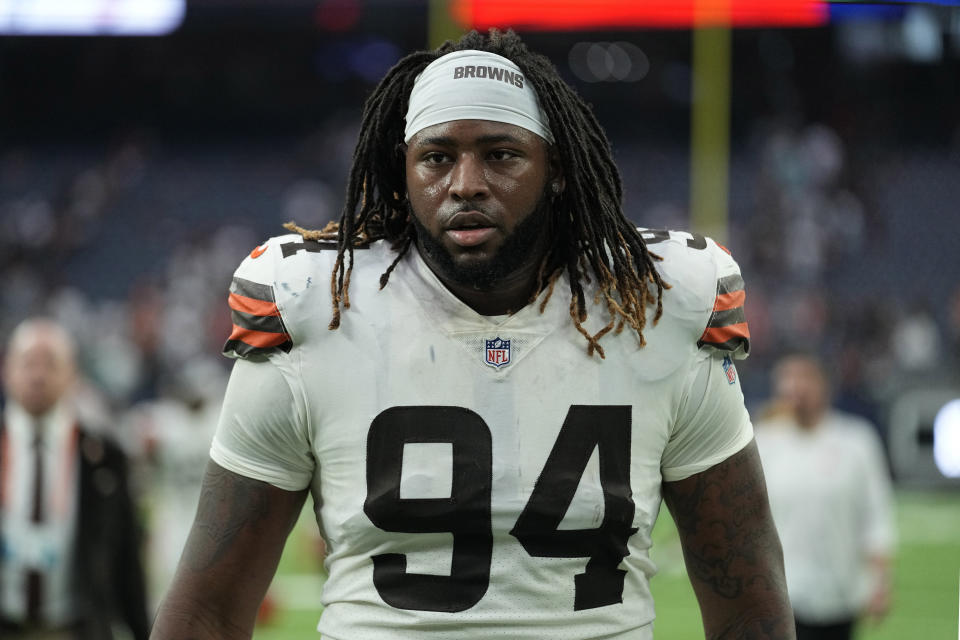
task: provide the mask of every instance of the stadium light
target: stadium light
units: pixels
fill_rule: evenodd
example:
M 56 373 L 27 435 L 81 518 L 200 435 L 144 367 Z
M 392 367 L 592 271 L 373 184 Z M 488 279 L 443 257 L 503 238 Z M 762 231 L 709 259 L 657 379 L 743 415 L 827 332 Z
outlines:
M 903 392 L 892 402 L 888 416 L 887 442 L 889 447 L 890 458 L 896 481 L 903 486 L 926 487 L 943 486 L 960 487 L 960 390 L 954 386 L 916 388 Z
M 934 438 L 933 447 L 934 459 L 938 469 L 944 476 L 952 478 L 960 478 L 960 398 L 949 402 L 940 409 L 934 419 L 933 434 Z
M 0 35 L 55 35 L 76 36 L 109 35 L 164 35 L 176 30 L 184 20 L 187 0 L 0 0 Z

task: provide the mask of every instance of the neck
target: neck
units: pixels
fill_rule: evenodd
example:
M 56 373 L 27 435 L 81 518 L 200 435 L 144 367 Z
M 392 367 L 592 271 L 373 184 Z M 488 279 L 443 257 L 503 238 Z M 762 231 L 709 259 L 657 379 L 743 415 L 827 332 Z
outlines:
M 542 238 L 541 242 L 531 251 L 529 259 L 524 261 L 522 265 L 507 275 L 486 286 L 477 286 L 452 278 L 432 257 L 428 251 L 420 250 L 419 252 L 424 261 L 445 287 L 456 297 L 480 315 L 489 316 L 502 315 L 515 312 L 526 306 L 538 291 L 538 277 L 543 259 L 546 254 L 546 238 Z M 551 270 L 547 270 L 544 277 L 549 274 Z M 546 280 L 539 285 L 546 285 Z
M 825 411 L 821 409 L 805 411 L 799 411 L 795 412 L 795 418 L 798 425 L 805 430 L 812 430 L 820 423 Z
M 28 407 L 10 398 L 7 404 L 7 410 L 12 413 L 17 414 L 23 419 L 28 420 L 32 422 L 48 420 L 56 413 L 61 406 L 61 401 L 51 405 L 32 407 Z
M 534 290 L 536 286 L 536 273 L 530 278 L 511 278 L 511 282 L 500 282 L 493 289 L 487 290 L 474 288 L 450 281 L 441 274 L 434 271 L 441 281 L 455 296 L 480 315 L 489 316 L 503 315 L 517 311 L 526 305 L 534 294 Z

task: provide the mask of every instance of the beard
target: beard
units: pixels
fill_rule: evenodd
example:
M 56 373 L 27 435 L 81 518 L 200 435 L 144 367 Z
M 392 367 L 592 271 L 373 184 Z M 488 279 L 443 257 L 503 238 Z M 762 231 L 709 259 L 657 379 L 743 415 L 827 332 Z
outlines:
M 437 237 L 433 236 L 422 224 L 408 203 L 408 212 L 415 228 L 418 246 L 431 266 L 442 273 L 444 278 L 459 285 L 470 287 L 478 291 L 490 291 L 531 260 L 542 258 L 542 253 L 538 246 L 545 238 L 549 238 L 552 224 L 550 199 L 545 190 L 531 213 L 522 219 L 504 241 L 494 256 L 484 260 L 458 263 Z

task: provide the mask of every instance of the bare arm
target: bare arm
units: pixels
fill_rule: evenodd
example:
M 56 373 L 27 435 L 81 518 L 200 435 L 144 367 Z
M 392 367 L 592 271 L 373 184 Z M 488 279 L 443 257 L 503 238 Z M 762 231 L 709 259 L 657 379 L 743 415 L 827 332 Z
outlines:
M 871 579 L 871 587 L 866 605 L 863 613 L 869 619 L 875 622 L 881 621 L 888 613 L 892 603 L 892 583 L 891 572 L 892 560 L 889 555 L 882 553 L 870 554 L 867 561 Z
M 787 594 L 781 548 L 769 508 L 764 478 L 755 442 L 751 442 L 747 447 L 725 461 L 705 471 L 680 481 L 663 483 L 663 496 L 677 524 L 688 573 L 701 609 L 706 638 L 710 640 L 792 640 L 795 636 L 793 617 Z
M 259 606 L 273 577 L 286 540 L 302 508 L 307 491 L 291 492 L 231 472 L 210 461 L 204 478 L 197 514 L 172 584 L 160 608 L 151 636 L 151 640 L 227 640 L 251 638 Z

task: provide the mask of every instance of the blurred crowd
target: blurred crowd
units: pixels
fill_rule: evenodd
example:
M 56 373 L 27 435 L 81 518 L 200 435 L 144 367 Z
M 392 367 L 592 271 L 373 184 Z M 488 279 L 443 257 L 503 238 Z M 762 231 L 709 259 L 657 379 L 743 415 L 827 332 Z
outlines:
M 949 180 L 947 172 L 928 174 L 908 168 L 908 151 L 894 185 L 883 181 L 884 161 L 856 168 L 837 131 L 817 123 L 797 127 L 780 124 L 769 127 L 758 140 L 758 174 L 753 186 L 752 203 L 736 226 L 746 241 L 737 254 L 751 281 L 751 302 L 747 307 L 755 351 L 754 365 L 765 375 L 772 361 L 786 349 L 803 349 L 817 354 L 829 364 L 836 401 L 841 407 L 865 416 L 884 430 L 886 405 L 896 393 L 937 381 L 951 383 L 960 361 L 960 319 L 951 307 L 960 307 L 960 262 L 945 254 L 942 273 L 926 279 L 914 265 L 925 258 L 909 249 L 913 244 L 925 245 L 924 237 L 956 232 L 960 220 L 941 215 L 950 209 L 945 201 L 939 210 L 915 211 L 909 193 L 941 188 L 936 182 Z M 912 227 L 913 239 L 902 238 L 905 220 Z
M 898 157 L 855 159 L 835 130 L 817 123 L 795 126 L 778 124 L 762 129 L 758 139 L 758 171 L 750 204 L 737 226 L 746 240 L 738 255 L 745 272 L 751 276 L 751 302 L 746 306 L 756 357 L 753 364 L 766 376 L 771 361 L 785 350 L 800 349 L 817 354 L 828 364 L 837 404 L 874 422 L 883 432 L 888 427 L 885 412 L 898 393 L 932 384 L 957 385 L 960 360 L 960 261 L 948 250 L 942 254 L 930 239 L 960 232 L 960 219 L 952 214 L 944 186 L 952 181 L 951 152 L 944 152 L 938 164 L 910 162 L 922 152 L 906 150 Z M 920 201 L 931 192 L 938 194 L 926 210 Z
M 302 139 L 261 143 L 257 147 L 165 148 L 144 134 L 125 135 L 107 149 L 7 148 L 0 153 L 0 330 L 4 335 L 24 316 L 50 314 L 76 334 L 90 390 L 86 409 L 95 422 L 114 423 L 114 417 L 137 403 L 192 396 L 191 370 L 227 371 L 228 362 L 217 355 L 231 324 L 224 299 L 231 272 L 245 255 L 289 219 L 308 227 L 336 218 L 357 121 L 333 117 L 326 125 Z M 960 236 L 960 217 L 915 211 L 911 194 L 942 190 L 942 211 L 950 212 L 949 173 L 934 174 L 904 153 L 895 169 L 902 193 L 893 195 L 883 166 L 858 174 L 838 133 L 825 125 L 776 123 L 759 127 L 751 142 L 734 155 L 730 234 L 726 240 L 747 277 L 753 352 L 744 389 L 751 403 L 767 396 L 764 373 L 779 352 L 798 347 L 817 352 L 831 364 L 840 400 L 881 423 L 880 408 L 892 389 L 952 377 L 960 357 L 960 258 L 915 254 L 901 228 L 907 218 L 922 252 L 925 238 Z M 641 226 L 688 228 L 683 201 L 631 194 L 630 171 L 650 156 L 650 150 L 628 141 L 616 144 L 626 178 L 628 209 Z M 685 150 L 658 154 L 659 170 L 683 184 L 687 170 Z M 934 277 L 911 276 L 917 262 L 937 262 Z M 957 159 L 945 152 L 941 165 L 948 167 Z
M 311 228 L 336 217 L 358 121 L 350 117 L 333 117 L 313 134 L 297 139 L 205 146 L 165 145 L 143 133 L 125 134 L 106 147 L 53 148 L 24 146 L 0 149 L 0 335 L 6 335 L 23 317 L 51 315 L 76 336 L 84 384 L 79 407 L 86 423 L 113 431 L 137 462 L 139 486 L 152 519 L 155 583 L 163 585 L 186 534 L 229 365 L 218 353 L 231 327 L 226 298 L 231 273 L 247 253 L 289 219 Z M 769 395 L 768 370 L 783 350 L 800 347 L 820 355 L 829 364 L 838 405 L 870 419 L 884 430 L 886 405 L 896 391 L 915 385 L 956 380 L 960 363 L 960 259 L 943 254 L 930 277 L 917 270 L 928 236 L 960 238 L 960 216 L 917 213 L 914 192 L 935 198 L 944 212 L 960 197 L 948 171 L 958 152 L 923 158 L 917 150 L 861 168 L 836 131 L 822 124 L 778 122 L 758 127 L 751 141 L 734 152 L 729 246 L 740 263 L 747 282 L 747 311 L 754 351 L 743 367 L 744 390 L 750 405 L 758 409 Z M 627 174 L 628 204 L 639 225 L 687 228 L 684 201 L 631 194 L 635 180 Z M 659 172 L 684 185 L 688 169 L 685 148 L 658 150 Z M 615 144 L 625 175 L 651 155 L 651 149 L 625 139 Z

